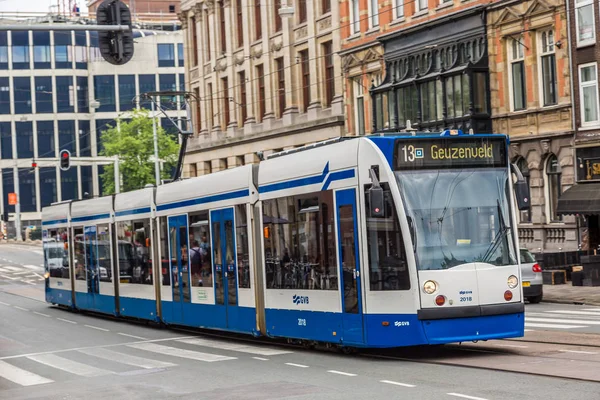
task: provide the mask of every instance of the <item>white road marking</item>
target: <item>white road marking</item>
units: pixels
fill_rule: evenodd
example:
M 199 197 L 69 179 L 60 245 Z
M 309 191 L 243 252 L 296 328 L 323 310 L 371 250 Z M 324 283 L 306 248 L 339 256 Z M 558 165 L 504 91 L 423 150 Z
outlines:
M 143 340 L 147 340 L 149 339 L 138 336 L 128 334 L 124 333 L 118 333 L 116 334 L 120 335 L 133 338 Z
M 210 362 L 238 359 L 235 357 L 231 357 L 193 351 L 151 343 L 140 343 L 138 344 L 134 344 L 126 345 L 129 347 L 152 352 L 165 355 L 190 359 L 201 361 Z
M 590 308 L 588 309 L 583 309 L 583 311 L 592 311 L 599 312 L 600 314 L 600 308 Z
M 535 332 L 535 330 L 531 329 L 526 329 L 523 331 L 528 332 Z
M 587 326 L 573 325 L 559 325 L 555 324 L 535 323 L 531 323 L 525 322 L 525 326 L 527 327 L 544 328 L 567 329 L 585 328 Z
M 289 354 L 293 352 L 256 346 L 245 345 L 223 341 L 203 339 L 185 339 L 183 340 L 179 340 L 179 342 L 224 350 L 236 351 L 253 354 L 268 356 L 283 354 Z
M 389 384 L 406 387 L 415 387 L 415 385 L 402 383 L 393 381 L 386 380 L 382 380 L 379 382 Z
M 498 347 L 515 348 L 528 348 L 528 346 L 521 345 L 505 344 L 496 344 L 494 345 Z
M 251 357 L 254 359 L 262 361 L 267 361 L 270 359 L 259 357 Z
M 1 268 L 5 273 L 5 271 L 18 272 L 22 271 L 22 268 L 17 267 L 13 266 L 5 266 Z
M 157 368 L 163 368 L 176 366 L 178 364 L 151 359 L 140 357 L 118 352 L 112 350 L 101 348 L 96 348 L 92 349 L 83 349 L 78 351 L 80 352 L 89 355 L 107 360 L 148 369 Z
M 447 393 L 448 395 L 463 398 L 473 400 L 488 400 L 483 398 L 471 396 L 458 393 Z
M 9 303 L 1 302 L 0 303 L 1 304 L 7 306 L 11 306 Z
M 565 319 L 543 318 L 526 318 L 526 323 L 527 321 L 536 322 L 544 322 L 555 323 L 576 324 L 600 325 L 600 321 L 598 320 L 587 320 Z
M 19 306 L 14 306 L 14 308 L 24 311 L 28 311 L 30 310 Z
M 284 363 L 287 365 L 297 367 L 303 368 L 307 368 L 310 366 L 300 364 L 290 363 Z
M 57 318 L 57 320 L 58 320 L 69 323 L 73 324 L 77 324 L 77 322 L 68 320 L 61 318 Z
M 557 350 L 561 352 L 573 353 L 582 354 L 587 354 L 592 355 L 599 354 L 596 352 L 583 351 L 573 350 Z
M 19 275 L 28 274 L 31 272 L 29 271 L 22 271 L 20 272 L 16 272 L 12 274 L 14 275 Z
M 22 386 L 28 386 L 51 383 L 55 381 L 43 377 L 28 371 L 22 369 L 0 360 L 0 377 L 4 378 L 18 384 Z
M 94 326 L 90 325 L 84 325 L 84 326 L 89 328 L 98 330 L 108 332 L 110 331 L 107 329 Z
M 5 279 L 16 280 L 20 278 L 12 277 L 2 274 L 0 274 L 0 277 L 7 278 Z
M 111 371 L 105 370 L 74 361 L 52 354 L 47 354 L 43 355 L 29 356 L 27 358 L 45 365 L 77 375 L 88 377 L 103 376 L 113 374 Z
M 328 370 L 327 372 L 331 373 L 336 374 L 347 376 L 358 376 L 355 374 L 339 371 L 333 370 Z
M 583 315 L 596 316 L 600 317 L 600 312 L 587 311 L 569 310 L 554 310 L 552 311 L 548 311 L 548 313 L 568 314 L 571 315 Z
M 39 270 L 45 266 L 43 265 L 39 266 L 35 265 L 23 265 L 24 268 L 35 270 Z
M 46 317 L 51 317 L 50 315 L 38 312 L 35 312 L 34 310 L 34 314 L 35 314 Z

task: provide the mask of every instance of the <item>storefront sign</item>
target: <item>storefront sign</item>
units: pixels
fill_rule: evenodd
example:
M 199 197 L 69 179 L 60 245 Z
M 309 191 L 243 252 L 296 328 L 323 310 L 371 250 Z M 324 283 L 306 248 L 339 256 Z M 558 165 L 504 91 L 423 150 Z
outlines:
M 577 163 L 577 177 L 578 181 L 600 180 L 600 147 L 593 147 L 589 148 L 580 148 L 576 149 Z

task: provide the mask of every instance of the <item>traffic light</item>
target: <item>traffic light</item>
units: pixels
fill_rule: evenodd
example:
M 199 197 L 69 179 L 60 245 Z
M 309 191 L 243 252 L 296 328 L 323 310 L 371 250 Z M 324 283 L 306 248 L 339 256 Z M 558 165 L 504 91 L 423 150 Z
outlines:
M 70 152 L 67 150 L 61 150 L 60 155 L 60 169 L 64 171 L 67 171 L 70 167 Z
M 98 31 L 98 35 L 99 47 L 101 54 L 105 60 L 114 65 L 122 65 L 128 62 L 132 58 L 134 51 L 134 46 L 133 33 L 130 29 L 129 31 Z M 129 8 L 119 0 L 106 0 L 98 7 L 96 15 L 98 25 L 126 25 L 131 27 L 132 22 Z

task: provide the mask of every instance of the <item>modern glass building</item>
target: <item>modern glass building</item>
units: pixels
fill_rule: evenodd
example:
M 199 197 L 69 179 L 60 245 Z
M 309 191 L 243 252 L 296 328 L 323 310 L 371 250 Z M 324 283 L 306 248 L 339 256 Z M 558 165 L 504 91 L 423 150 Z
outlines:
M 115 124 L 115 120 L 135 108 L 150 108 L 150 102 L 139 102 L 136 98 L 141 92 L 185 89 L 183 42 L 181 31 L 135 31 L 135 56 L 125 66 L 115 66 L 104 61 L 99 53 L 97 32 L 29 31 L 0 31 L 0 171 L 2 178 L 0 189 L 0 211 L 14 213 L 14 206 L 8 205 L 8 193 L 17 192 L 20 198 L 22 226 L 39 225 L 42 207 L 54 202 L 81 198 L 86 192 L 91 196 L 103 195 L 100 175 L 107 159 L 100 157 L 102 132 Z M 72 167 L 67 171 L 61 171 L 58 166 L 58 154 L 63 148 L 71 151 Z M 169 117 L 184 119 L 186 114 L 182 104 L 169 104 Z M 161 124 L 166 128 L 170 126 L 170 122 L 164 117 Z M 32 168 L 32 162 L 37 162 L 37 168 Z

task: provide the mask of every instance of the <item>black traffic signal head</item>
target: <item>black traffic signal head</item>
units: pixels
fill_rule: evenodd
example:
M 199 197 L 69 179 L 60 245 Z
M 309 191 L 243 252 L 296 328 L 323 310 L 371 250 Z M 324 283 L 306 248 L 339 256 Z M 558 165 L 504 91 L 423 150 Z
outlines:
M 61 150 L 60 155 L 60 169 L 64 171 L 68 170 L 70 167 L 70 152 L 67 150 Z
M 99 49 L 104 59 L 110 63 L 116 65 L 122 65 L 128 62 L 132 58 L 134 51 L 134 46 L 133 33 L 130 29 L 129 31 L 98 31 Z M 131 27 L 132 22 L 129 8 L 119 0 L 106 0 L 98 7 L 96 16 L 98 25 L 125 25 Z

